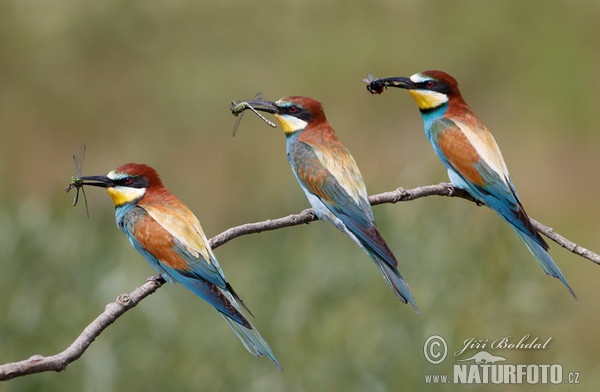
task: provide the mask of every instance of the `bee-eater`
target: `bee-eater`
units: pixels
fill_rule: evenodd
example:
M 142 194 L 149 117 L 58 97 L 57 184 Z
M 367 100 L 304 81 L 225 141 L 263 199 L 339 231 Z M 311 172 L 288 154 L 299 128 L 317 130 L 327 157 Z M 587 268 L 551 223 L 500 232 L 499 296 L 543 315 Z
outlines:
M 254 101 L 249 103 L 254 109 L 272 113 L 281 126 L 286 136 L 286 147 L 287 157 L 296 178 L 306 195 L 318 218 L 332 222 L 337 228 L 346 234 L 371 257 L 396 295 L 405 303 L 409 302 L 418 313 L 411 290 L 397 269 L 399 263 L 377 228 L 363 179 L 356 163 L 347 148 L 343 145 L 326 119 L 321 103 L 311 98 L 298 96 L 289 96 L 275 102 L 267 101 Z
M 226 279 L 204 233 L 199 221 L 186 205 L 165 188 L 157 172 L 152 168 L 143 164 L 127 163 L 103 176 L 86 176 L 80 178 L 84 185 L 103 187 L 114 202 L 117 226 L 124 232 L 132 245 L 167 282 L 178 282 L 216 308 L 241 340 L 248 351 L 258 357 L 266 355 L 281 369 L 269 346 L 244 314 L 240 306 L 249 311 Z
M 559 279 L 576 299 L 577 298 L 557 265 L 548 252 L 549 246 L 532 224 L 520 201 L 497 143 L 490 132 L 483 123 L 473 112 L 462 97 L 456 80 L 445 72 L 432 70 L 418 73 L 409 77 L 396 77 L 365 80 L 369 83 L 367 87 L 371 93 L 382 93 L 386 87 L 395 87 L 407 89 L 416 102 L 422 116 L 425 132 L 435 152 L 446 168 L 452 184 L 467 191 L 474 198 L 495 211 L 509 224 L 526 245 L 546 274 Z

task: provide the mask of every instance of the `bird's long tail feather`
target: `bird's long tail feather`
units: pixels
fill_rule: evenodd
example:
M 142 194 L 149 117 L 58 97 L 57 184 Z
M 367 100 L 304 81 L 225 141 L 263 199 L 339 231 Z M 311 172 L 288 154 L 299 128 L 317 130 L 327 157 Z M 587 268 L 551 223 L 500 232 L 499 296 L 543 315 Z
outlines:
M 355 234 L 345 226 L 339 228 L 344 232 L 369 255 L 376 265 L 393 291 L 396 296 L 400 298 L 403 303 L 408 303 L 413 307 L 417 314 L 421 314 L 416 305 L 413 295 L 409 286 L 396 267 L 398 263 L 393 253 L 375 226 L 372 226 L 368 236 L 358 230 Z
M 542 268 L 545 274 L 559 279 L 569 291 L 573 297 L 577 300 L 577 297 L 573 290 L 567 282 L 558 266 L 546 250 L 534 238 L 515 227 L 512 227 L 520 238 L 521 238 Z
M 239 338 L 247 350 L 253 355 L 257 357 L 261 357 L 265 355 L 270 358 L 279 370 L 283 370 L 281 366 L 274 356 L 269 346 L 254 326 L 250 324 L 252 328 L 247 328 L 239 324 L 234 320 L 223 314 L 221 314 Z
M 421 314 L 415 302 L 413 295 L 407 282 L 405 281 L 396 268 L 392 268 L 388 263 L 375 256 L 371 258 L 376 262 L 375 263 L 394 292 L 404 303 L 409 303 L 413 307 L 417 314 Z
M 247 350 L 255 356 L 260 357 L 264 355 L 268 356 L 281 371 L 281 366 L 275 358 L 269 346 L 257 330 L 248 319 L 247 315 L 242 310 L 242 306 L 247 309 L 239 297 L 227 282 L 224 288 L 203 280 L 190 277 L 181 273 L 176 270 L 167 267 L 163 269 L 175 280 L 182 284 L 191 291 L 205 300 L 217 310 L 227 322 L 239 338 Z

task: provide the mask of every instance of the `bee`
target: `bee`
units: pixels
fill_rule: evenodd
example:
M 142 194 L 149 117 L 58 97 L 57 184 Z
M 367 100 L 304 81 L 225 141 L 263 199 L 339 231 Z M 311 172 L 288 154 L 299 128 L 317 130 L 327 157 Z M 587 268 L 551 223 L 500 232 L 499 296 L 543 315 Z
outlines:
M 380 80 L 382 79 L 375 78 L 370 72 L 365 79 L 362 80 L 366 83 L 367 83 L 367 90 L 372 94 L 382 94 L 387 87 L 385 83 Z

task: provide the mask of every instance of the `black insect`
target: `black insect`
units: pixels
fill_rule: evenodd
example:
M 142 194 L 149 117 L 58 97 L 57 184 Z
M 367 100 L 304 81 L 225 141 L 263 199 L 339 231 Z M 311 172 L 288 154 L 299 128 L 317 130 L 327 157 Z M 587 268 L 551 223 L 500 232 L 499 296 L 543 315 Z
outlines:
M 387 87 L 385 83 L 380 80 L 382 79 L 376 78 L 375 79 L 373 75 L 369 73 L 365 79 L 362 80 L 366 83 L 367 83 L 367 90 L 372 94 L 382 94 Z

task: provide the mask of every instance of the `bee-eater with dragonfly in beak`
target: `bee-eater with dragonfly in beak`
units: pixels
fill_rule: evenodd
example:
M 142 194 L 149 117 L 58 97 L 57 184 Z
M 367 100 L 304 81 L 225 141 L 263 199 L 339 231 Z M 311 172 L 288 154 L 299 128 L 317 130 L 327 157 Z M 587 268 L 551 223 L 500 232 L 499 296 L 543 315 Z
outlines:
M 459 90 L 457 81 L 445 72 L 433 70 L 415 74 L 410 77 L 394 77 L 373 79 L 371 75 L 365 80 L 368 84 L 367 89 L 374 94 L 380 94 L 388 87 L 395 87 L 408 90 L 419 108 L 424 124 L 425 132 L 435 152 L 446 168 L 451 182 L 455 186 L 465 190 L 478 201 L 495 211 L 508 222 L 533 255 L 545 273 L 560 280 L 573 296 L 577 298 L 557 265 L 548 253 L 549 247 L 538 231 L 532 224 L 520 201 L 497 143 L 488 129 L 465 102 Z
M 408 303 L 418 312 L 412 293 L 407 283 L 397 269 L 398 261 L 377 228 L 363 179 L 356 163 L 349 151 L 341 142 L 327 120 L 321 103 L 311 98 L 299 96 L 288 96 L 275 102 L 260 100 L 246 103 L 253 109 L 273 114 L 281 126 L 286 137 L 286 147 L 287 157 L 294 174 L 319 219 L 332 222 L 337 228 L 346 234 L 370 256 L 397 297 L 404 303 Z M 234 115 L 243 106 L 238 104 L 231 108 Z
M 266 355 L 281 369 L 269 346 L 242 311 L 242 306 L 249 312 L 224 275 L 196 216 L 174 195 L 165 188 L 157 172 L 149 166 L 143 164 L 127 163 L 103 176 L 83 176 L 76 179 L 75 187 L 88 186 L 103 187 L 114 202 L 117 226 L 124 232 L 132 245 L 166 281 L 179 283 L 215 307 L 240 339 L 248 351 L 258 357 Z

